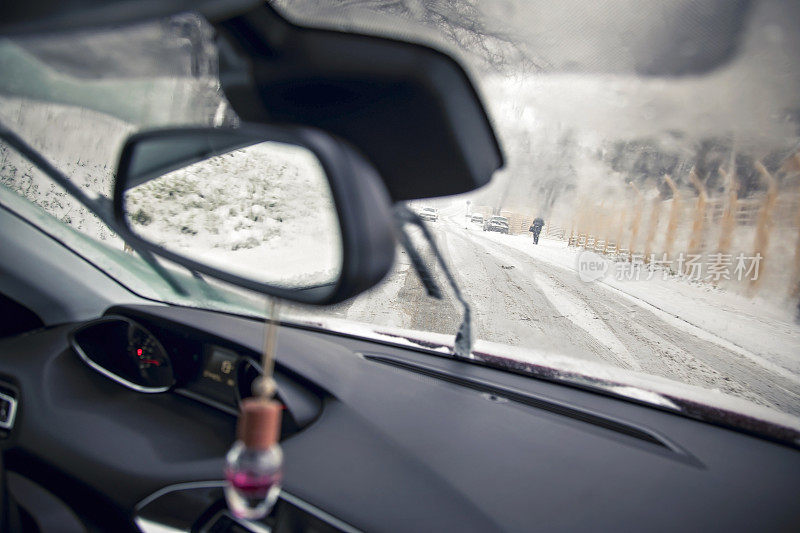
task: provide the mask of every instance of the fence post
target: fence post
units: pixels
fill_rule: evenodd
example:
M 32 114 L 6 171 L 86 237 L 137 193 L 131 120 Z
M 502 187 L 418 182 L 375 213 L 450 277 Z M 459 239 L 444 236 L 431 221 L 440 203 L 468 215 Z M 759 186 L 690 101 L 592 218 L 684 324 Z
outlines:
M 678 218 L 680 213 L 681 203 L 680 193 L 675 183 L 669 175 L 665 175 L 664 178 L 670 188 L 673 195 L 664 248 L 664 251 L 670 258 L 672 253 L 672 248 L 678 223 Z
M 767 185 L 767 193 L 763 203 L 759 211 L 757 225 L 755 241 L 753 247 L 755 257 L 761 256 L 761 263 L 759 266 L 759 275 L 750 280 L 749 292 L 751 296 L 757 288 L 760 280 L 763 275 L 769 246 L 770 234 L 772 223 L 772 212 L 776 204 L 778 193 L 778 188 L 777 181 L 769 172 L 760 161 L 756 161 L 754 165 L 759 174 Z
M 581 233 L 586 230 L 585 214 L 587 207 L 585 198 L 581 197 L 577 202 L 578 206 L 577 212 L 575 217 L 573 220 L 573 224 L 575 228 L 575 233 L 578 241 L 579 241 Z
M 577 216 L 576 214 L 573 214 L 570 224 L 570 232 L 568 242 L 568 246 L 571 246 L 575 230 L 575 223 Z
M 634 217 L 632 223 L 630 244 L 628 248 L 629 253 L 631 254 L 635 253 L 636 242 L 638 235 L 642 212 L 642 194 L 633 182 L 629 182 L 630 185 L 636 194 L 636 200 L 634 210 Z
M 605 233 L 605 229 L 607 224 L 605 206 L 606 200 L 605 198 L 601 200 L 600 204 L 597 209 L 594 217 L 592 217 L 594 221 L 594 233 L 596 234 L 595 241 L 599 240 L 599 236 Z
M 652 248 L 656 233 L 661 209 L 661 204 L 660 193 L 652 200 L 652 208 L 647 236 L 645 246 L 644 262 L 649 263 L 650 260 L 650 256 L 653 252 Z
M 703 228 L 706 214 L 707 196 L 706 188 L 696 175 L 694 166 L 689 173 L 689 177 L 691 182 L 697 190 L 698 194 L 697 203 L 695 209 L 695 214 L 692 227 L 692 233 L 688 250 L 690 254 L 697 254 L 700 250 L 703 240 Z
M 795 226 L 797 229 L 797 237 L 795 245 L 794 263 L 793 274 L 790 287 L 792 297 L 797 298 L 800 294 L 800 204 L 795 213 Z M 795 197 L 800 200 L 800 183 L 797 184 Z M 794 157 L 798 157 L 798 163 L 800 163 L 800 157 L 796 156 Z M 798 310 L 800 313 L 800 308 Z
M 615 256 L 615 260 L 618 260 L 620 254 L 622 235 L 624 230 L 625 224 L 627 217 L 627 211 L 623 210 L 620 210 L 619 217 L 619 223 L 617 233 L 615 237 L 614 244 L 615 247 L 614 252 Z
M 736 224 L 736 220 L 735 216 L 738 204 L 738 184 L 735 175 L 735 166 L 729 174 L 720 167 L 719 172 L 726 180 L 727 184 L 728 194 L 727 200 L 723 214 L 720 237 L 717 251 L 720 253 L 725 253 L 729 250 L 731 243 L 733 231 Z
M 800 181 L 797 182 L 795 197 L 799 202 L 795 211 L 794 225 L 797 229 L 792 277 L 790 283 L 790 291 L 793 298 L 800 296 Z M 784 178 L 795 177 L 800 177 L 800 151 L 798 151 L 782 165 L 781 169 L 785 174 Z M 800 302 L 798 302 L 798 312 L 797 319 L 800 320 Z

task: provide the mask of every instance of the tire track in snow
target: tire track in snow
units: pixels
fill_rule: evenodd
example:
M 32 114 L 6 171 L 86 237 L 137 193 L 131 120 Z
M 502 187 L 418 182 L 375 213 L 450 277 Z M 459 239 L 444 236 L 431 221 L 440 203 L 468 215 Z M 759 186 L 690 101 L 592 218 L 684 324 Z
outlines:
M 635 370 L 641 370 L 641 366 L 615 334 L 608 328 L 592 309 L 579 299 L 560 289 L 545 276 L 534 272 L 532 276 L 534 281 L 553 306 L 561 312 L 574 324 L 585 331 L 608 349 L 623 366 Z
M 547 276 L 540 272 L 534 271 L 527 275 L 553 308 L 572 323 L 594 339 L 612 354 L 618 365 L 629 369 L 640 370 L 641 366 L 636 358 L 632 356 L 628 350 L 609 327 L 607 327 L 595 311 L 581 300 L 569 292 L 561 288 Z M 515 267 L 520 274 L 529 270 L 521 262 L 516 259 L 492 246 L 492 255 L 501 261 Z
M 577 358 L 625 366 L 611 349 L 619 346 L 599 339 L 569 317 L 568 313 L 554 305 L 519 262 L 502 253 L 490 252 L 475 242 L 473 236 L 468 233 L 449 228 L 441 230 L 437 229 L 437 240 L 447 246 L 442 246 L 453 269 L 455 277 L 472 304 L 476 338 L 518 346 L 532 346 L 555 353 L 565 353 Z
M 718 390 L 764 405 L 794 414 L 800 413 L 799 392 L 793 382 L 765 370 L 737 352 L 713 342 L 700 332 L 696 336 L 668 320 L 655 310 L 648 309 L 605 285 L 580 281 L 575 273 L 539 260 L 513 247 L 509 247 L 490 239 L 480 239 L 480 244 L 503 256 L 507 252 L 517 257 L 528 267 L 549 275 L 554 282 L 573 292 L 575 296 L 594 311 L 639 360 L 643 371 L 707 389 Z M 636 307 L 633 316 L 626 316 L 625 311 L 632 304 Z M 648 333 L 643 336 L 642 327 Z

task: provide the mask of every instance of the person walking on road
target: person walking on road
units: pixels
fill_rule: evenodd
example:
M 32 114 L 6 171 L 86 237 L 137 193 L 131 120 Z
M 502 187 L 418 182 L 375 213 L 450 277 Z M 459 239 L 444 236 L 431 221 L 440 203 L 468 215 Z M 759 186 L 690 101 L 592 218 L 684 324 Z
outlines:
M 544 220 L 540 217 L 536 217 L 533 221 L 532 225 L 530 226 L 529 231 L 533 233 L 533 243 L 538 245 L 539 236 L 542 229 L 544 225 Z

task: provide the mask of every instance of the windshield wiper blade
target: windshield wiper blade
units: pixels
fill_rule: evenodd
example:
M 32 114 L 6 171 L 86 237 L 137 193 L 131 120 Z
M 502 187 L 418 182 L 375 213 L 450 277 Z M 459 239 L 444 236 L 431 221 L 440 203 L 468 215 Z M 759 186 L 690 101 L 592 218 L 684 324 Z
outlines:
M 442 299 L 443 294 L 432 273 L 414 247 L 408 234 L 405 229 L 404 224 L 409 221 L 398 215 L 398 228 L 397 237 L 401 245 L 408 255 L 412 265 L 429 296 L 436 299 Z
M 433 236 L 424 222 L 416 213 L 403 204 L 398 204 L 394 207 L 398 230 L 398 239 L 408 254 L 412 263 L 429 295 L 438 299 L 442 299 L 442 293 L 432 274 L 412 245 L 410 238 L 405 228 L 406 224 L 419 227 L 425 240 L 429 245 L 436 260 L 439 264 L 452 290 L 455 297 L 463 307 L 463 314 L 462 321 L 456 333 L 453 350 L 455 357 L 471 359 L 473 341 L 471 311 L 471 307 L 463 296 L 457 283 L 434 240 Z

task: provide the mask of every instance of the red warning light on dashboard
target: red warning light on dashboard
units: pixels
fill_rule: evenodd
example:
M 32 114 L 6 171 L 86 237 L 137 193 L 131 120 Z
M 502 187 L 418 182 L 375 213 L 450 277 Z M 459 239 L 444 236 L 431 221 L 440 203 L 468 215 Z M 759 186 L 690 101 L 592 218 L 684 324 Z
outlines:
M 137 355 L 140 356 L 143 354 L 143 350 L 140 348 L 141 349 L 137 349 Z

